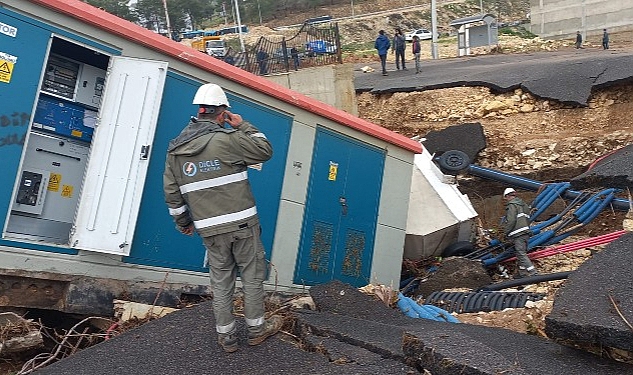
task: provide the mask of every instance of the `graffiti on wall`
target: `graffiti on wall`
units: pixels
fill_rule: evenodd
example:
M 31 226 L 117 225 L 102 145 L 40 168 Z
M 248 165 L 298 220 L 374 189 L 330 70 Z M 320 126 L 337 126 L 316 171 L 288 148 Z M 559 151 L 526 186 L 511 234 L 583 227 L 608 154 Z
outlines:
M 5 114 L 0 114 L 0 147 L 14 145 L 23 145 L 26 137 L 26 128 L 29 123 L 30 115 L 24 112 L 15 112 L 9 115 Z

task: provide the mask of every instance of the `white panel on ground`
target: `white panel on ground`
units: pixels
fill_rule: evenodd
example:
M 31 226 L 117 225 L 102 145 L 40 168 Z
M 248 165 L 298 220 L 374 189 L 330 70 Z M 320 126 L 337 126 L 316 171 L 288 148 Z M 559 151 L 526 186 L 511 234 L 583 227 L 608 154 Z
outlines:
M 406 230 L 407 239 L 405 246 L 405 258 L 416 259 L 439 255 L 444 247 L 454 242 L 470 240 L 475 218 L 477 214 L 467 196 L 459 191 L 451 176 L 444 175 L 432 160 L 432 155 L 424 148 L 423 153 L 415 155 L 411 192 Z

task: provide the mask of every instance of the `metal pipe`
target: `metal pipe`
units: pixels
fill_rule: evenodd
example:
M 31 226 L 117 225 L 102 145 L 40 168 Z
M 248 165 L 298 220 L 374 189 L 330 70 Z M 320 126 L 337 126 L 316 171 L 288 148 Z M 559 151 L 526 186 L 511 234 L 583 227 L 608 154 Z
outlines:
M 505 183 L 512 186 L 532 191 L 536 191 L 543 186 L 544 183 L 491 169 L 472 164 L 469 166 L 468 171 L 472 175 Z M 611 203 L 615 209 L 623 211 L 629 211 L 629 204 L 628 200 L 619 198 L 614 198 Z M 574 199 L 583 192 L 578 191 L 568 190 L 563 194 L 563 198 L 568 199 Z

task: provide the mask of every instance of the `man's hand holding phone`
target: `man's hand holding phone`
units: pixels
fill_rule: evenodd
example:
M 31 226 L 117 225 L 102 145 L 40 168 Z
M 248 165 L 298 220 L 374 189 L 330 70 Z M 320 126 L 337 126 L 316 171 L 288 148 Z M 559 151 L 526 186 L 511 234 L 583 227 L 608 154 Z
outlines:
M 242 115 L 231 113 L 230 111 L 226 110 L 225 109 L 218 117 L 218 123 L 224 123 L 224 122 L 228 123 L 231 127 L 236 128 L 238 128 L 240 124 L 241 124 L 243 120 L 241 116 Z

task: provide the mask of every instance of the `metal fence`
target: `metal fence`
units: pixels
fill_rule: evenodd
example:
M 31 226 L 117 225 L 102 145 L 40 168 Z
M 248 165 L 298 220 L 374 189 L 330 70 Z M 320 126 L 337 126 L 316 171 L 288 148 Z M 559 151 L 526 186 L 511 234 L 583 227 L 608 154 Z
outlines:
M 242 53 L 230 48 L 224 57 L 224 61 L 257 75 L 266 75 L 283 73 L 308 67 L 321 66 L 342 63 L 339 31 L 337 23 L 313 25 L 305 23 L 295 35 L 288 39 L 284 37 L 279 41 L 272 41 L 264 37 L 260 37 L 256 44 Z

